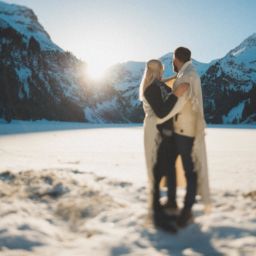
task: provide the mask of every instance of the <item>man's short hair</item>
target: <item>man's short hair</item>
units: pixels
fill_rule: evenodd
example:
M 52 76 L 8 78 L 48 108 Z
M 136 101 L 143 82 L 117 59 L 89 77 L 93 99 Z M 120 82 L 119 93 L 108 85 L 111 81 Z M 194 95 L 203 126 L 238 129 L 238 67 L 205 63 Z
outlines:
M 180 47 L 176 48 L 174 52 L 175 58 L 176 58 L 182 62 L 184 63 L 190 60 L 191 60 L 191 52 L 188 48 L 184 47 Z

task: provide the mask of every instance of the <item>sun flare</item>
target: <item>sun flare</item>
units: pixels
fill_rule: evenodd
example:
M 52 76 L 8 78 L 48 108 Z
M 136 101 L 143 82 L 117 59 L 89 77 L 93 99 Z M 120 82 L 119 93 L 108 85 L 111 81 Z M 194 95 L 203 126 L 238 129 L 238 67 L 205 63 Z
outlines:
M 132 42 L 129 43 L 129 38 L 132 37 L 132 33 L 128 38 L 119 36 L 121 32 L 117 26 L 114 31 L 112 27 L 102 27 L 97 30 L 95 29 L 91 37 L 86 40 L 84 47 L 83 58 L 87 65 L 87 77 L 93 80 L 101 80 L 104 78 L 105 72 L 110 66 L 126 61 L 130 58 L 127 56 L 132 56 L 135 49 L 127 47 L 127 44 L 132 45 Z
M 86 73 L 89 78 L 90 79 L 95 80 L 99 80 L 103 79 L 105 72 L 107 67 L 105 65 L 101 65 L 100 63 L 89 62 L 86 69 Z

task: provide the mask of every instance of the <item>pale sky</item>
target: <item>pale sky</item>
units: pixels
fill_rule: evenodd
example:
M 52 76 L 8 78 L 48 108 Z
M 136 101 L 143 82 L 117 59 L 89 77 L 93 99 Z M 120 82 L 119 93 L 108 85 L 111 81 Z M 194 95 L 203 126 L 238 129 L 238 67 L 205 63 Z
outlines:
M 192 51 L 192 57 L 202 62 L 207 62 L 223 56 L 247 37 L 256 32 L 256 0 L 250 0 L 135 0 L 5 0 L 9 2 L 25 5 L 33 9 L 41 23 L 50 35 L 53 41 L 65 50 L 73 52 L 77 57 L 86 61 L 93 66 L 101 68 L 117 62 L 123 62 L 128 60 L 143 61 L 153 58 L 158 58 L 181 45 L 189 47 Z

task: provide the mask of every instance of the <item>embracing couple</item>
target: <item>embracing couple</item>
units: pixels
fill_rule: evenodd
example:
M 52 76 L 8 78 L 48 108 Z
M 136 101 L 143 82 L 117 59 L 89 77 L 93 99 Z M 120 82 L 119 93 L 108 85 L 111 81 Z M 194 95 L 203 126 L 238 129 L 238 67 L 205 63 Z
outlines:
M 173 58 L 173 69 L 176 75 L 165 79 L 162 78 L 164 68 L 162 62 L 154 59 L 147 62 L 145 70 L 140 87 L 140 98 L 143 103 L 143 108 L 145 113 L 144 126 L 144 140 L 146 164 L 148 173 L 149 191 L 148 190 L 149 212 L 150 216 L 155 226 L 171 232 L 176 232 L 178 227 L 185 227 L 193 220 L 192 208 L 196 200 L 196 195 L 200 195 L 206 211 L 210 209 L 210 197 L 205 143 L 204 134 L 205 125 L 200 77 L 197 73 L 192 63 L 190 50 L 184 47 L 180 47 L 175 50 Z M 182 163 L 185 174 L 186 184 L 186 192 L 183 205 L 180 209 L 176 200 L 177 174 L 175 164 L 179 154 L 181 157 Z M 163 176 L 167 177 L 167 200 L 164 205 L 160 199 L 160 182 Z

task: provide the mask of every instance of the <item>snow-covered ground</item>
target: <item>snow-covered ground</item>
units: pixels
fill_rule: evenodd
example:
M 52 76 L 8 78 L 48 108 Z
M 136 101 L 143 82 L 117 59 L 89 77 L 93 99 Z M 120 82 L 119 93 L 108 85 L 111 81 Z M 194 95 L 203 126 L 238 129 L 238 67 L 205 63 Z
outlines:
M 174 235 L 155 229 L 147 223 L 146 185 L 147 180 L 143 152 L 143 128 L 138 125 L 97 125 L 40 121 L 34 122 L 15 121 L 10 124 L 0 121 L 0 255 L 16 256 L 25 255 L 65 255 L 69 256 L 84 255 L 150 255 L 256 255 L 256 131 L 255 127 L 241 126 L 238 130 L 231 126 L 212 126 L 207 129 L 207 144 L 213 203 L 212 213 L 205 215 L 202 211 L 202 206 L 199 202 L 194 209 L 195 220 L 193 224 Z M 178 200 L 181 206 L 184 191 L 180 188 Z

